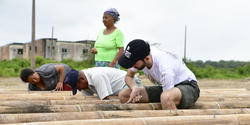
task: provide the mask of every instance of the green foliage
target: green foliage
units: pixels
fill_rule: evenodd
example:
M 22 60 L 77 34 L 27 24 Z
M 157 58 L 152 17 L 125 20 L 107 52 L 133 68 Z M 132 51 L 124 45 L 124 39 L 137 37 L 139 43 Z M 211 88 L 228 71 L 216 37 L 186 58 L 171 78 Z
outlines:
M 20 59 L 15 59 L 11 60 L 4 60 L 0 61 L 0 77 L 18 77 L 20 72 L 23 68 L 30 68 L 30 60 Z M 36 59 L 36 67 L 39 67 L 44 64 L 51 63 L 63 63 L 67 64 L 73 68 L 79 70 L 80 70 L 87 68 L 95 66 L 93 61 L 72 61 L 72 59 L 67 59 L 60 62 L 54 60 L 44 59 L 43 57 L 37 56 Z
M 190 61 L 190 60 L 186 62 L 186 64 L 189 68 L 192 72 L 193 71 L 197 78 L 204 78 L 223 79 L 234 79 L 241 78 L 250 77 L 250 64 L 249 62 L 231 61 L 221 61 L 217 62 L 213 61 L 208 61 L 204 62 L 200 60 L 196 61 Z
M 185 63 L 190 70 L 193 71 L 197 78 L 203 78 L 224 79 L 233 79 L 250 77 L 250 62 L 230 61 L 217 61 L 219 62 L 211 61 L 206 61 L 204 62 L 200 60 L 197 61 L 185 60 Z M 29 60 L 21 59 L 14 59 L 12 60 L 4 60 L 0 61 L 0 77 L 15 77 L 19 76 L 20 71 L 24 68 L 29 68 L 30 66 L 30 62 Z M 36 57 L 36 67 L 39 67 L 44 64 L 51 63 L 63 63 L 68 65 L 77 70 L 80 70 L 92 67 L 94 67 L 94 60 L 80 61 L 74 61 L 71 59 L 66 59 L 60 62 L 54 60 L 46 59 L 42 58 L 44 57 Z M 141 75 L 144 73 L 141 71 L 137 72 Z M 121 69 L 126 71 L 128 70 L 121 67 Z
M 245 76 L 249 76 L 250 72 L 250 63 L 248 63 L 243 66 L 236 69 L 238 70 L 236 70 L 239 75 Z
M 30 62 L 24 59 L 14 59 L 12 60 L 6 60 L 0 61 L 0 77 L 5 77 L 18 76 L 19 74 L 19 73 L 23 67 L 28 67 L 30 64 Z
M 75 69 L 78 70 L 86 69 L 87 68 L 95 66 L 94 65 L 94 61 L 84 60 L 86 61 L 72 61 L 72 59 L 66 59 L 60 62 L 66 64 Z

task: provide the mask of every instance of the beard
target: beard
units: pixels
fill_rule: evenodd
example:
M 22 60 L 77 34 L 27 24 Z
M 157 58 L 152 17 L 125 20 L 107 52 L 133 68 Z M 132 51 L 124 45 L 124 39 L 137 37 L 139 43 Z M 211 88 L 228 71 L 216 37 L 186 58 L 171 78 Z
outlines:
M 143 62 L 142 65 L 139 67 L 136 68 L 139 70 L 141 70 L 145 68 L 146 64 L 147 63 L 143 60 L 141 61 Z

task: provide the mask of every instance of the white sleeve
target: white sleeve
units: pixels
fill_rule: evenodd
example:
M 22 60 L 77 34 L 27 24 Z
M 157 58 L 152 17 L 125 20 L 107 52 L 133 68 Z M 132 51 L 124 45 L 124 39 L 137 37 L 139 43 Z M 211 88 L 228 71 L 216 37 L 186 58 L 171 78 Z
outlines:
M 112 94 L 113 94 L 109 78 L 108 79 L 107 75 L 100 73 L 96 73 L 93 77 L 93 84 L 95 88 L 100 99 L 103 99 L 108 96 Z

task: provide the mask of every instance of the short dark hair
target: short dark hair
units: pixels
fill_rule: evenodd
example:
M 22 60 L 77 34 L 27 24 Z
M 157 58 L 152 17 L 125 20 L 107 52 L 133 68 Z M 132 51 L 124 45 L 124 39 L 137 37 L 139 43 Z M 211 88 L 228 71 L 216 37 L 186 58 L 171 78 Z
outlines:
M 33 70 L 29 68 L 25 68 L 24 70 L 23 68 L 20 74 L 20 78 L 21 78 L 23 82 L 28 82 L 28 78 L 29 76 L 34 74 L 34 71 Z

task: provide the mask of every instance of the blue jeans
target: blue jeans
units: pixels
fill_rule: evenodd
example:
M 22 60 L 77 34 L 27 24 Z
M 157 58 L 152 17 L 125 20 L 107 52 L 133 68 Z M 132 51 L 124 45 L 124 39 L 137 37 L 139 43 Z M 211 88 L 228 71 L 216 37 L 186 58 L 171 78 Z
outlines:
M 111 62 L 105 61 L 95 61 L 95 66 L 98 67 L 108 67 L 108 64 Z M 115 64 L 114 68 L 120 69 L 120 65 L 119 64 Z

